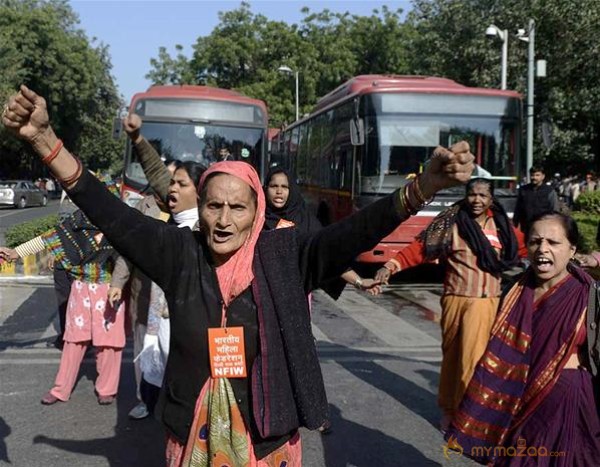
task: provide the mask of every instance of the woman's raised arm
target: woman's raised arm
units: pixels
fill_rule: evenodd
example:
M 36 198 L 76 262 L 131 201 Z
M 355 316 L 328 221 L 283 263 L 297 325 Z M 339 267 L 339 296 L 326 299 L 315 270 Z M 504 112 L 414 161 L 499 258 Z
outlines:
M 405 220 L 424 206 L 428 200 L 432 198 L 437 191 L 468 181 L 473 170 L 473 156 L 466 142 L 460 142 L 448 149 L 438 147 L 424 173 L 402 188 L 362 209 L 353 215 L 323 229 L 309 239 L 307 243 L 301 247 L 301 267 L 305 280 L 305 289 L 309 291 L 319 287 L 343 273 L 360 253 L 371 249 Z
M 152 219 L 129 207 L 111 194 L 101 182 L 83 168 L 81 162 L 68 151 L 54 132 L 49 121 L 45 100 L 25 86 L 21 86 L 19 93 L 12 97 L 4 108 L 2 115 L 2 124 L 18 137 L 31 144 L 35 151 L 66 190 L 71 198 L 103 233 L 115 249 L 138 267 L 162 288 L 168 288 L 178 264 L 183 230 L 167 225 L 160 221 Z

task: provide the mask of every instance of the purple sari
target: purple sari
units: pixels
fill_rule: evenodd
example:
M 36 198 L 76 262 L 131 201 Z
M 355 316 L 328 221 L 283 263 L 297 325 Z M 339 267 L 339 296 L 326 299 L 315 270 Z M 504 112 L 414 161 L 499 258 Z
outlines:
M 541 457 L 502 456 L 510 446 L 515 449 L 524 442 L 527 447 L 540 447 L 536 442 L 549 442 L 548 450 L 562 450 L 556 444 L 571 444 L 565 448 L 571 450 L 582 442 L 586 451 L 594 458 L 600 453 L 599 445 L 600 428 L 593 399 L 590 374 L 575 376 L 580 370 L 562 370 L 577 345 L 577 335 L 585 321 L 589 287 L 592 279 L 579 268 L 569 268 L 570 275 L 546 293 L 534 304 L 534 275 L 530 270 L 504 297 L 485 353 L 480 361 L 453 422 L 446 435 L 450 447 L 462 448 L 464 454 L 482 463 L 520 465 L 540 465 Z M 595 418 L 588 427 L 553 440 L 543 437 L 552 431 L 562 433 L 564 421 L 554 416 L 562 410 L 566 416 L 581 409 L 582 404 L 589 417 Z M 553 430 L 547 428 L 533 439 L 528 424 L 541 418 L 545 420 L 553 419 Z M 547 405 L 550 400 L 556 404 L 556 390 L 561 394 L 562 407 Z M 573 462 L 562 464 L 557 457 L 547 457 L 548 461 L 557 465 L 574 465 Z M 577 394 L 570 394 L 568 388 L 581 387 Z M 579 438 L 586 437 L 586 430 L 590 431 L 587 436 L 592 438 L 588 444 Z M 575 426 L 581 427 L 580 420 L 574 420 Z

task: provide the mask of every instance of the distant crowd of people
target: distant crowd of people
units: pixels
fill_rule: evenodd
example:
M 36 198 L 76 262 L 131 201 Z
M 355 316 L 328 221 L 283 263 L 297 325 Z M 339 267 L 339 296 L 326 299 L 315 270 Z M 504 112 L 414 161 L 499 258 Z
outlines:
M 46 233 L 12 249 L 0 246 L 0 259 L 12 260 L 46 249 L 67 276 L 62 286 L 62 356 L 53 387 L 40 400 L 46 406 L 69 400 L 87 346 L 97 347 L 97 376 L 95 388 L 99 405 L 111 405 L 117 396 L 122 354 L 127 333 L 133 336 L 137 399 L 129 417 L 139 419 L 154 413 L 166 429 L 166 466 L 301 466 L 302 452 L 299 428 L 330 431 L 327 398 L 311 326 L 311 293 L 318 288 L 336 299 L 348 283 L 373 295 L 380 294 L 392 275 L 424 263 L 438 261 L 446 265 L 441 319 L 442 357 L 438 402 L 442 412 L 440 426 L 449 446 L 486 465 L 600 466 L 600 421 L 595 391 L 600 363 L 600 312 L 594 280 L 581 266 L 598 267 L 600 254 L 576 257 L 579 234 L 575 220 L 560 211 L 558 192 L 546 182 L 543 167 L 532 167 L 530 183 L 520 187 L 512 222 L 495 196 L 491 179 L 471 178 L 474 158 L 466 141 L 435 150 L 424 172 L 351 216 L 324 228 L 309 211 L 291 174 L 275 166 L 261 183 L 256 170 L 246 162 L 223 160 L 206 167 L 194 162 L 164 161 L 141 133 L 141 119 L 130 115 L 124 125 L 152 189 L 132 209 L 118 198 L 113 181 L 96 178 L 67 150 L 52 130 L 43 97 L 23 86 L 5 107 L 1 118 L 5 127 L 31 146 L 79 208 Z M 465 183 L 464 198 L 441 212 L 413 243 L 388 260 L 371 278 L 363 278 L 351 268 L 354 258 L 369 250 L 432 200 L 437 191 Z M 528 268 L 504 289 L 501 275 L 527 257 Z M 535 457 L 510 456 L 510 450 L 524 445 L 537 447 Z M 541 455 L 540 447 L 559 455 Z
M 577 176 L 569 176 L 561 178 L 560 174 L 556 174 L 550 183 L 558 194 L 559 198 L 568 208 L 572 208 L 578 198 L 581 194 L 600 190 L 600 185 L 596 176 L 591 173 L 587 173 L 583 179 Z
M 40 189 L 45 190 L 52 193 L 53 192 L 57 189 L 57 185 L 55 183 L 52 179 L 53 178 L 39 178 L 35 180 L 34 185 Z

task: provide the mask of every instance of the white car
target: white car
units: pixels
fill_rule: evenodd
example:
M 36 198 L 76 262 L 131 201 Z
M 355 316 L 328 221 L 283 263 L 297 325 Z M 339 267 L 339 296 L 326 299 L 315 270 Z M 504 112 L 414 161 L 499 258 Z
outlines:
M 43 190 L 35 186 L 32 182 L 24 180 L 6 180 L 4 181 L 0 181 L 0 205 L 11 205 L 15 207 L 22 208 L 32 205 L 46 206 L 48 199 L 48 194 L 46 190 Z

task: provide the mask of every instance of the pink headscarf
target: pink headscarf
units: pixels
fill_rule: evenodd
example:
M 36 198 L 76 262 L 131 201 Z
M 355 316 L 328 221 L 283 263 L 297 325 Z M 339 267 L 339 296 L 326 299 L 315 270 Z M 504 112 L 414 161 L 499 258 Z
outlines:
M 257 195 L 257 207 L 251 233 L 238 251 L 216 270 L 222 297 L 226 307 L 237 296 L 249 286 L 254 276 L 252 268 L 255 247 L 264 224 L 266 203 L 264 194 L 258 174 L 252 166 L 245 162 L 237 161 L 224 161 L 213 164 L 203 173 L 198 186 L 198 194 L 202 191 L 207 177 L 215 173 L 223 173 L 235 176 L 250 186 Z

